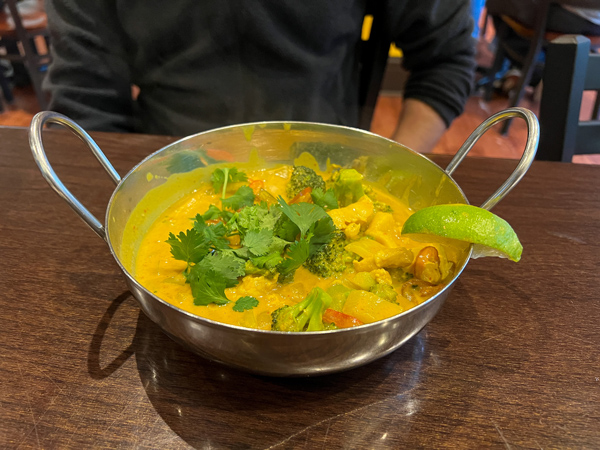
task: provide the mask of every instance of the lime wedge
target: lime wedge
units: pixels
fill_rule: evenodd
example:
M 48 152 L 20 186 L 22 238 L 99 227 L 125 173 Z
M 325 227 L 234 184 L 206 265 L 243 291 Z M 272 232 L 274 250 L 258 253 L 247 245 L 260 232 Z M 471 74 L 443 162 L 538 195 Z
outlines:
M 516 234 L 510 225 L 503 219 L 487 210 L 475 206 L 460 204 L 448 204 L 428 207 L 420 210 L 410 216 L 403 226 L 402 234 L 415 234 L 439 236 L 445 238 L 454 239 L 474 244 L 472 258 L 490 256 L 504 257 L 516 262 L 520 260 L 523 248 Z

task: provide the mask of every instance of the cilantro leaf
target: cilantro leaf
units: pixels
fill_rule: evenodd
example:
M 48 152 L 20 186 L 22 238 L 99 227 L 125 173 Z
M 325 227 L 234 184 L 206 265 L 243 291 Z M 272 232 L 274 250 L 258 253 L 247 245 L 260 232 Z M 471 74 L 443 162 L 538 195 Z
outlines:
M 322 219 L 321 219 L 314 224 L 311 228 L 309 234 L 312 234 L 312 238 L 310 240 L 310 244 L 309 253 L 311 256 L 315 253 L 324 245 L 330 242 L 334 235 L 336 230 L 336 228 L 331 217 L 328 216 Z
M 327 210 L 335 209 L 339 208 L 339 205 L 333 189 L 330 189 L 325 192 L 322 189 L 318 188 L 311 191 L 311 197 L 314 203 L 322 207 Z
M 195 271 L 213 272 L 221 276 L 226 283 L 226 287 L 232 287 L 238 284 L 238 278 L 245 274 L 245 260 L 236 256 L 233 251 L 219 251 L 208 255 L 198 264 L 193 267 Z
M 222 205 L 224 209 L 239 210 L 244 207 L 253 206 L 255 196 L 251 188 L 246 185 L 242 185 L 236 192 L 236 193 L 228 198 L 222 198 Z
M 219 209 L 216 205 L 211 204 L 208 210 L 203 214 L 201 216 L 204 221 L 213 221 L 222 219 L 224 222 L 228 222 L 234 214 L 232 212 Z M 197 214 L 195 220 L 199 220 Z
M 220 306 L 229 302 L 224 292 L 227 285 L 227 280 L 223 275 L 211 270 L 201 270 L 197 264 L 190 271 L 187 277 L 189 284 L 190 284 L 195 305 L 206 305 L 214 303 Z
M 288 242 L 293 242 L 298 238 L 300 234 L 300 230 L 296 224 L 289 219 L 286 215 L 282 214 L 280 218 L 275 227 L 274 234 L 278 237 Z
M 245 236 L 242 242 L 244 246 L 248 248 L 251 253 L 257 256 L 261 256 L 268 252 L 270 246 L 273 238 L 273 232 L 267 229 L 263 229 L 258 231 L 254 230 L 249 231 Z
M 302 238 L 290 246 L 285 258 L 277 267 L 280 274 L 285 278 L 286 278 L 293 274 L 309 257 L 309 240 Z
M 285 249 L 289 244 L 289 242 L 279 238 L 275 236 L 273 236 L 268 250 L 267 250 L 266 254 L 259 256 L 254 256 L 250 257 L 250 261 L 251 261 L 253 265 L 261 269 L 265 268 L 269 270 L 274 269 L 278 264 L 282 262 L 283 258 L 282 254 Z
M 284 250 L 289 244 L 289 242 L 280 238 L 276 236 L 274 236 L 271 242 L 271 244 L 269 248 L 269 252 L 275 252 L 282 253 Z
M 279 265 L 283 261 L 283 257 L 282 257 L 280 252 L 274 251 L 263 256 L 249 258 L 253 265 L 260 269 L 266 268 L 267 269 L 272 269 Z
M 189 264 L 199 262 L 205 257 L 209 250 L 208 244 L 205 240 L 203 235 L 194 229 L 189 229 L 185 232 L 180 232 L 176 237 L 173 233 L 169 233 L 169 237 L 165 242 L 171 246 L 171 255 L 177 260 L 185 261 Z
M 225 249 L 229 248 L 229 242 L 225 237 L 228 233 L 227 229 L 223 223 L 211 224 L 209 225 L 204 222 L 202 215 L 198 214 L 195 218 L 193 229 L 202 236 L 206 243 L 210 248 L 221 249 Z
M 190 284 L 195 305 L 207 305 L 211 303 L 221 305 L 229 302 L 225 294 L 225 289 L 236 285 L 239 277 L 245 275 L 245 261 L 237 257 L 230 251 L 225 251 L 211 254 L 207 256 L 198 263 L 191 267 L 188 274 L 186 275 L 187 281 Z
M 258 305 L 259 301 L 255 297 L 249 296 L 245 296 L 238 299 L 232 309 L 237 312 L 241 312 L 252 309 Z
M 230 250 L 234 253 L 234 254 L 240 258 L 246 259 L 250 258 L 250 253 L 248 248 L 246 247 L 241 247 Z
M 208 209 L 205 213 L 201 215 L 203 221 L 214 220 L 221 218 L 222 212 L 216 205 L 211 204 Z M 198 216 L 196 216 L 196 220 L 198 220 Z
M 270 229 L 274 229 L 276 223 L 281 215 L 281 211 L 279 207 L 275 208 L 268 206 L 266 202 L 260 202 L 262 203 L 246 207 L 235 213 L 233 217 L 228 223 L 230 229 L 239 231 L 242 235 L 251 230 Z
M 211 180 L 215 193 L 219 193 L 219 191 L 222 191 L 222 198 L 225 198 L 226 188 L 227 190 L 227 184 L 231 182 L 243 182 L 247 181 L 247 175 L 243 172 L 238 171 L 237 168 L 218 168 L 213 171 L 211 176 Z
M 283 212 L 299 229 L 303 237 L 306 234 L 312 225 L 322 218 L 328 217 L 328 215 L 322 207 L 308 203 L 301 203 L 290 205 L 287 204 L 281 195 L 278 200 Z

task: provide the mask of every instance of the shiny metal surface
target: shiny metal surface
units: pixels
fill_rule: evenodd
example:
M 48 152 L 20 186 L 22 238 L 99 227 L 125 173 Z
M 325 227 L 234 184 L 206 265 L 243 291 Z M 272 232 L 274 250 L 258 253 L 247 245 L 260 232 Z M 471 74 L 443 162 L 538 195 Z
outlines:
M 97 234 L 104 240 L 106 240 L 105 230 L 103 225 L 78 201 L 64 185 L 60 180 L 54 171 L 47 158 L 43 147 L 42 134 L 44 125 L 48 123 L 54 123 L 62 125 L 68 128 L 76 134 L 89 148 L 107 172 L 116 185 L 121 181 L 121 177 L 104 154 L 86 131 L 77 124 L 65 116 L 51 111 L 44 111 L 35 115 L 30 126 L 29 133 L 29 142 L 33 155 L 35 161 L 46 180 L 51 186 L 90 227 Z
M 249 329 L 222 324 L 187 313 L 153 295 L 136 281 L 133 259 L 122 256 L 136 253 L 124 251 L 123 234 L 128 219 L 139 201 L 151 190 L 167 182 L 171 176 L 208 164 L 197 156 L 208 149 L 229 151 L 236 162 L 247 161 L 251 155 L 257 155 L 267 163 L 291 163 L 302 151 L 310 151 L 324 166 L 327 156 L 337 163 L 348 163 L 359 158 L 365 164 L 365 177 L 375 179 L 383 172 L 393 170 L 398 178 L 392 193 L 403 196 L 412 208 L 417 209 L 434 204 L 469 203 L 460 188 L 448 173 L 425 157 L 395 142 L 367 132 L 346 127 L 302 122 L 269 122 L 231 126 L 187 137 L 154 153 L 138 164 L 120 181 L 109 202 L 104 227 L 72 196 L 56 176 L 46 159 L 41 140 L 41 129 L 44 122 L 61 123 L 76 132 L 89 146 L 106 168 L 112 167 L 88 135 L 66 117 L 48 111 L 35 117 L 30 131 L 30 141 L 33 153 L 46 180 L 97 233 L 107 241 L 111 252 L 125 275 L 129 287 L 146 315 L 174 339 L 209 359 L 255 373 L 278 376 L 302 376 L 338 372 L 365 364 L 392 352 L 421 330 L 436 315 L 468 261 L 463 262 L 454 279 L 438 294 L 415 308 L 383 321 L 355 328 L 311 333 L 284 333 Z M 537 120 L 529 112 L 516 108 L 508 114 L 490 118 L 471 136 L 448 170 L 453 171 L 480 135 L 497 121 L 517 115 L 526 118 L 530 127 L 526 155 L 510 178 L 485 204 L 490 207 L 497 203 L 520 179 L 533 158 L 537 144 Z M 174 196 L 156 204 L 156 208 L 147 215 L 147 227 L 171 203 L 194 189 L 194 185 L 184 185 Z M 140 238 L 145 231 L 142 226 Z
M 480 207 L 491 210 L 520 181 L 527 171 L 535 158 L 539 141 L 539 123 L 535 115 L 530 111 L 524 108 L 514 107 L 499 112 L 493 115 L 480 124 L 466 140 L 446 168 L 446 173 L 451 175 L 456 169 L 481 136 L 496 124 L 514 117 L 519 117 L 527 122 L 528 136 L 523 154 L 516 168 L 506 181 L 499 187 L 497 191 L 488 198 Z

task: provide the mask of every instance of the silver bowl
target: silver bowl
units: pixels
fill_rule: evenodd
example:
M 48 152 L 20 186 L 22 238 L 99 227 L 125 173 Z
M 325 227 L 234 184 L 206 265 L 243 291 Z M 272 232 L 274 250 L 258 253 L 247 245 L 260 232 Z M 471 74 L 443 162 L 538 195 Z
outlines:
M 137 281 L 132 257 L 123 257 L 123 235 L 126 223 L 135 207 L 148 192 L 166 182 L 176 173 L 184 172 L 212 162 L 201 157 L 209 149 L 227 150 L 236 161 L 246 161 L 253 150 L 268 163 L 291 163 L 300 152 L 310 151 L 323 165 L 328 155 L 334 163 L 347 163 L 363 155 L 367 179 L 377 177 L 389 169 L 398 174 L 393 193 L 404 196 L 415 210 L 434 204 L 469 202 L 451 175 L 480 136 L 498 121 L 521 116 L 528 124 L 528 138 L 522 159 L 508 179 L 481 207 L 491 209 L 518 183 L 533 161 L 538 144 L 539 126 L 534 114 L 523 108 L 512 108 L 496 114 L 481 124 L 467 140 L 445 170 L 423 156 L 395 142 L 361 130 L 325 124 L 298 122 L 268 122 L 229 126 L 186 137 L 153 153 L 133 168 L 125 177 L 121 178 L 89 135 L 75 123 L 63 115 L 48 111 L 37 114 L 30 125 L 29 139 L 34 157 L 44 177 L 52 187 L 99 236 L 106 241 L 130 288 L 145 314 L 171 337 L 206 358 L 255 373 L 276 376 L 303 376 L 338 372 L 369 363 L 395 350 L 420 331 L 438 312 L 470 258 L 470 253 L 460 266 L 451 282 L 435 296 L 410 310 L 384 320 L 354 328 L 319 332 L 291 333 L 256 330 L 219 323 L 186 312 L 152 294 Z M 42 143 L 42 130 L 45 123 L 62 124 L 70 129 L 86 143 L 117 185 L 108 205 L 103 226 L 64 186 L 48 162 Z M 161 202 L 149 216 L 150 221 L 166 208 L 171 202 Z M 194 185 L 182 186 L 176 196 L 180 197 L 193 190 Z

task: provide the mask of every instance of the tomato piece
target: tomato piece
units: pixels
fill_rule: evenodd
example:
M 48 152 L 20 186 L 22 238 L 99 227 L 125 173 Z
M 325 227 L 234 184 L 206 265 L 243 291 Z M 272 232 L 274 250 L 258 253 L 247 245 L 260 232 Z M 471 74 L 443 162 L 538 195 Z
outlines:
M 248 182 L 249 182 L 249 186 L 252 190 L 255 195 L 258 195 L 260 192 L 264 187 L 264 181 L 262 180 L 253 180 L 249 179 Z
M 333 323 L 339 328 L 348 328 L 358 326 L 364 324 L 360 320 L 355 317 L 329 308 L 324 311 L 323 316 L 323 321 L 327 323 Z
M 301 203 L 303 202 L 308 203 L 313 203 L 311 195 L 312 189 L 311 187 L 306 187 L 297 194 L 289 203 L 290 204 Z

